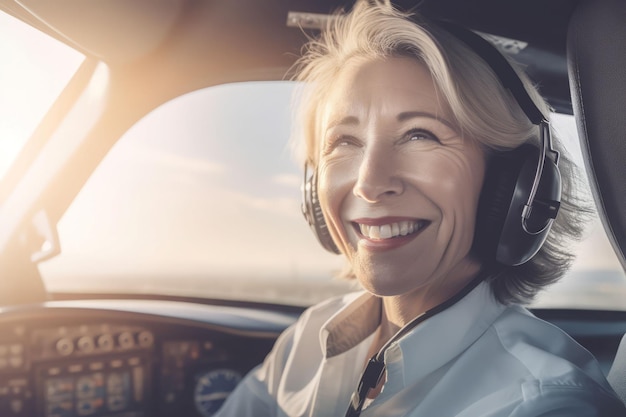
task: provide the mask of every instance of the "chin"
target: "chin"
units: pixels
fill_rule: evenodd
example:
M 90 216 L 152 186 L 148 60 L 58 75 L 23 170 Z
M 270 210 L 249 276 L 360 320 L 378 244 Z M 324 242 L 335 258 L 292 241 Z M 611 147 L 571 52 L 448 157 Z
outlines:
M 415 290 L 414 283 L 398 282 L 396 280 L 385 278 L 367 277 L 363 277 L 358 274 L 356 275 L 362 287 L 367 291 L 376 296 L 383 297 L 387 297 L 403 295 L 411 292 Z

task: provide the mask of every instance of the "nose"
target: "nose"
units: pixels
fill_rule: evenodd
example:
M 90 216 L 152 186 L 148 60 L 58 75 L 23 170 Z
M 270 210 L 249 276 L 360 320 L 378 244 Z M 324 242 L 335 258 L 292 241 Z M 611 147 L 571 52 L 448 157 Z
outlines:
M 368 149 L 364 154 L 359 168 L 358 177 L 353 189 L 354 195 L 371 203 L 376 203 L 387 197 L 403 194 L 404 189 L 404 185 L 393 157 L 393 151 L 382 149 L 378 147 Z

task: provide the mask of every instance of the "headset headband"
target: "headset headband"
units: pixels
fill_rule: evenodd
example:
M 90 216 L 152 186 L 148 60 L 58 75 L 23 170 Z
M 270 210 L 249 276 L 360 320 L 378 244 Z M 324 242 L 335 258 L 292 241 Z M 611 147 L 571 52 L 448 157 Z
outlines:
M 470 30 L 449 22 L 439 20 L 436 24 L 459 40 L 466 44 L 469 48 L 481 57 L 492 69 L 500 81 L 504 88 L 510 91 L 521 108 L 532 123 L 538 125 L 546 119 L 530 97 L 521 80 L 511 65 L 500 51 L 493 45 L 479 35 Z

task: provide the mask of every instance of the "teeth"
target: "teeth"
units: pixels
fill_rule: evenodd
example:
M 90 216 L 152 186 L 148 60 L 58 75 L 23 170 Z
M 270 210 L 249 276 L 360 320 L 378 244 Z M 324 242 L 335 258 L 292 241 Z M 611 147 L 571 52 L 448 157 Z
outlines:
M 425 222 L 419 221 L 404 221 L 378 226 L 374 226 L 359 224 L 361 234 L 368 238 L 377 240 L 388 239 L 399 236 L 405 236 L 419 230 L 424 226 Z

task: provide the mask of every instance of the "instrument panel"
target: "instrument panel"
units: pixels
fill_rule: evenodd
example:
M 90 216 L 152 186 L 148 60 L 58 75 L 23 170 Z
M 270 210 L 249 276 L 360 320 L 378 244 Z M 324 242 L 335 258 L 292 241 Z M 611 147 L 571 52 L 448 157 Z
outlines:
M 86 300 L 81 302 L 46 303 L 33 309 L 18 308 L 0 312 L 0 417 L 83 417 L 154 417 L 178 415 L 193 417 L 209 417 L 213 415 L 247 372 L 263 360 L 280 332 L 295 320 L 295 316 L 249 310 L 166 302 L 167 308 L 159 308 L 159 302 L 126 303 L 123 309 L 101 309 L 102 301 L 96 303 L 98 308 L 83 308 L 90 303 Z
M 50 302 L 26 306 L 0 307 L 0 417 L 163 417 L 168 416 L 211 417 L 249 370 L 261 363 L 281 332 L 296 321 L 301 311 L 274 312 L 263 308 L 229 307 L 163 300 L 74 300 Z M 626 315 L 613 312 L 534 310 L 535 314 L 565 330 L 596 356 L 607 372 L 622 335 L 626 332 Z

